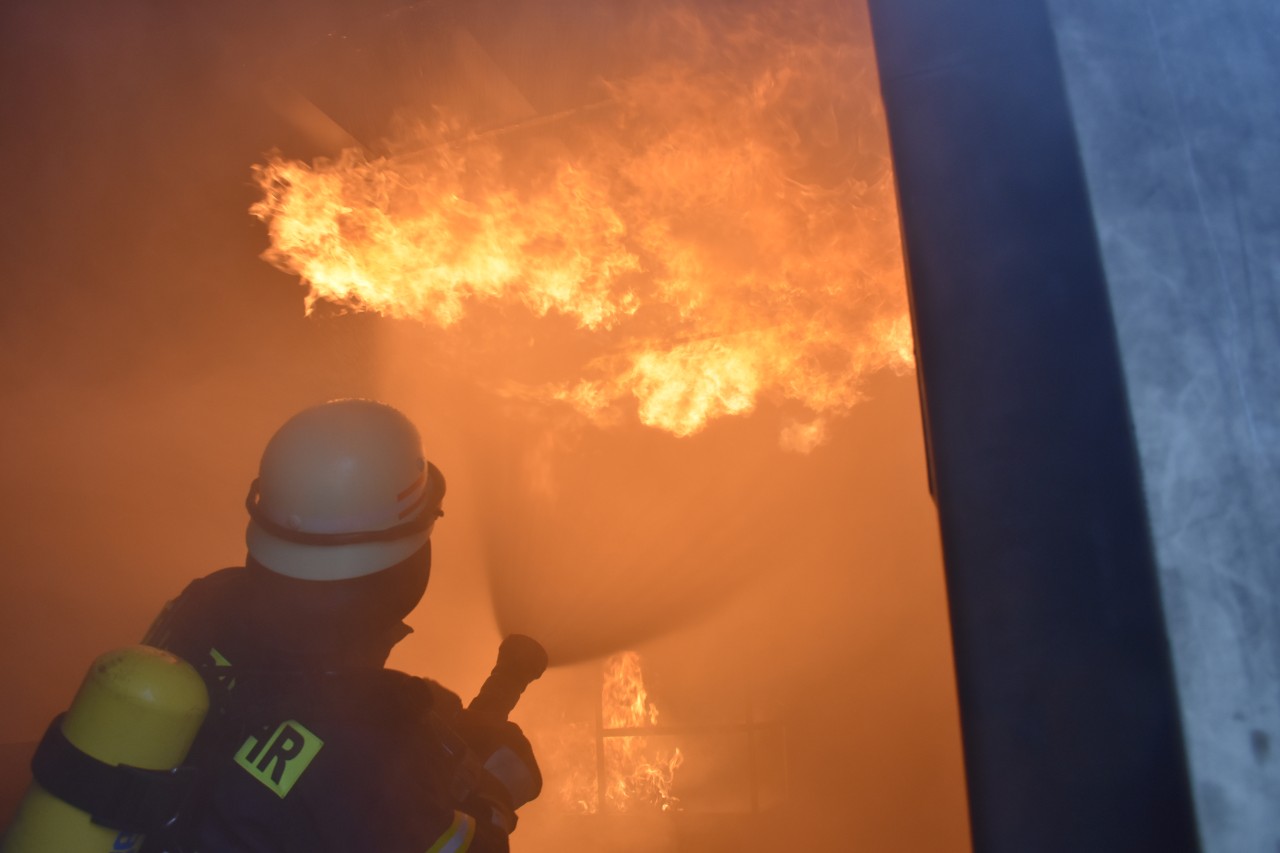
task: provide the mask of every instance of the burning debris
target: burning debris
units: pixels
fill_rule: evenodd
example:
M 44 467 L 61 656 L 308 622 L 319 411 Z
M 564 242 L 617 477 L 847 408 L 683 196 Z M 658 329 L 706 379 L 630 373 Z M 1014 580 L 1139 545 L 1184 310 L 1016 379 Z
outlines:
M 551 382 L 516 389 L 511 375 L 492 382 L 521 398 L 566 405 L 599 425 L 630 417 L 678 436 L 692 435 L 717 418 L 750 413 L 764 400 L 795 413 L 780 442 L 786 449 L 805 453 L 825 441 L 825 421 L 857 404 L 866 375 L 913 365 L 891 173 L 879 103 L 867 79 L 874 63 L 854 20 L 819 1 L 714 15 L 671 6 L 632 23 L 661 52 L 641 73 L 601 83 L 599 103 L 565 114 L 484 131 L 449 116 L 416 117 L 380 157 L 355 149 L 309 164 L 274 155 L 255 172 L 264 196 L 252 212 L 269 225 L 269 261 L 306 281 L 308 311 L 322 301 L 345 309 L 415 319 L 454 334 L 483 305 L 514 306 L 546 321 L 567 318 L 592 345 L 579 363 Z
M 680 749 L 660 750 L 652 747 L 644 730 L 656 727 L 659 713 L 645 687 L 639 653 L 627 651 L 610 656 L 603 665 L 598 719 L 593 722 L 578 721 L 538 734 L 549 787 L 556 789 L 562 809 L 574 814 L 667 812 L 679 809 L 679 800 L 672 793 L 674 778 L 685 757 Z
M 678 800 L 670 793 L 675 772 L 684 761 L 679 747 L 667 752 L 652 751 L 643 735 L 618 733 L 611 737 L 610 731 L 625 731 L 657 725 L 659 710 L 649 699 L 643 680 L 639 655 L 634 652 L 622 652 L 606 661 L 601 703 L 604 739 L 605 801 L 608 807 L 621 812 L 647 807 L 668 811 L 678 807 Z

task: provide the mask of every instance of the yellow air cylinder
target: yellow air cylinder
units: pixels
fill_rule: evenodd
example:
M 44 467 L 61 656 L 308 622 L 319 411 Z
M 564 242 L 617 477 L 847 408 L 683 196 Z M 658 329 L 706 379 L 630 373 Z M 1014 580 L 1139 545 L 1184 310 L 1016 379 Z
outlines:
M 147 770 L 171 770 L 182 763 L 208 711 L 208 694 L 202 678 L 191 665 L 166 651 L 139 645 L 108 652 L 95 660 L 61 723 L 62 732 L 74 748 L 108 765 L 126 765 Z M 0 847 L 0 853 L 132 853 L 139 849 L 144 836 L 92 823 L 89 814 L 52 795 L 37 782 L 33 781 Z

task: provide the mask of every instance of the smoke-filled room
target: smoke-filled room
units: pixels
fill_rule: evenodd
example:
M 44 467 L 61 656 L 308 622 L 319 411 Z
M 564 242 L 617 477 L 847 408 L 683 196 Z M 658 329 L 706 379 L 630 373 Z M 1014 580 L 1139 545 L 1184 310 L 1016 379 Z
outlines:
M 542 0 L 14 1 L 0 9 L 5 187 L 0 316 L 4 566 L 0 567 L 0 853 L 722 853 L 803 850 L 891 853 L 1241 853 L 1280 849 L 1280 280 L 1280 111 L 1279 14 L 1264 0 L 1081 4 L 1060 0 Z

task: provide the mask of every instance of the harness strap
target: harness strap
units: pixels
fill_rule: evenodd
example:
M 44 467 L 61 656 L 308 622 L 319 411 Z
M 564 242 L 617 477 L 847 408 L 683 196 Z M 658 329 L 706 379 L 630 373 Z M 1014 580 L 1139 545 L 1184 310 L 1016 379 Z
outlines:
M 147 833 L 173 821 L 193 788 L 197 775 L 195 767 L 183 766 L 170 770 L 149 770 L 126 765 L 110 765 L 78 749 L 64 734 L 61 724 L 65 714 L 59 714 L 47 729 L 32 759 L 31 768 L 35 781 L 53 796 L 88 814 L 92 823 L 131 833 Z

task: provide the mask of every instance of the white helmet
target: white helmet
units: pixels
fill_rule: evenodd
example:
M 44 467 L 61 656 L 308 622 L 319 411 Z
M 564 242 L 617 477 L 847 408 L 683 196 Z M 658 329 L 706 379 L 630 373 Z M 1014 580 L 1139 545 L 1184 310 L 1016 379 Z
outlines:
M 401 412 L 388 405 L 370 400 L 344 399 L 307 408 L 287 421 L 268 442 L 246 502 L 251 519 L 245 532 L 249 555 L 271 571 L 294 578 L 322 581 L 342 580 L 369 575 L 398 564 L 426 545 L 438 516 L 446 487 L 440 471 L 425 459 L 417 429 Z

